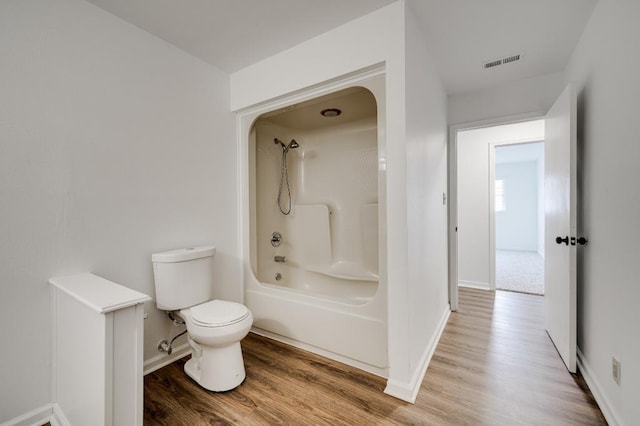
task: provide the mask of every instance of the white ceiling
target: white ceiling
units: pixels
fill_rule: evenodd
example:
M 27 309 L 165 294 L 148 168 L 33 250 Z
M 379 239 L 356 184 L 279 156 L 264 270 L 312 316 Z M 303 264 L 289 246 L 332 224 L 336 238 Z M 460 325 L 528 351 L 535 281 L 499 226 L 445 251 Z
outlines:
M 480 89 L 502 83 L 563 70 L 597 0 L 407 0 L 418 23 L 423 29 L 426 41 L 448 93 L 452 94 Z M 87 0 L 92 3 L 197 57 L 227 72 L 231 73 L 393 2 L 393 0 Z M 513 54 L 522 53 L 524 60 L 489 70 L 483 70 L 484 61 Z
M 294 46 L 395 1 L 390 0 L 182 0 L 88 0 L 88 1 L 134 25 L 227 72 L 231 73 Z
M 598 0 L 409 0 L 418 22 L 422 26 L 427 44 L 439 70 L 441 78 L 449 94 L 471 91 L 507 82 L 560 71 L 564 69 Z M 486 70 L 482 67 L 484 62 L 517 53 L 524 54 L 521 61 Z

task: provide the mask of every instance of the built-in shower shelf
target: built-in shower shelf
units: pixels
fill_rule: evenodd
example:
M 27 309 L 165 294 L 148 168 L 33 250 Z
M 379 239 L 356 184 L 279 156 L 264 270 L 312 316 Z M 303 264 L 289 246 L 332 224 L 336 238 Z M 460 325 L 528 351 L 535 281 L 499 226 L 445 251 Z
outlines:
M 379 281 L 379 275 L 370 271 L 355 263 L 341 261 L 343 262 L 337 262 L 331 265 L 316 265 L 304 266 L 307 270 L 324 275 L 336 278 L 349 280 L 370 281 Z

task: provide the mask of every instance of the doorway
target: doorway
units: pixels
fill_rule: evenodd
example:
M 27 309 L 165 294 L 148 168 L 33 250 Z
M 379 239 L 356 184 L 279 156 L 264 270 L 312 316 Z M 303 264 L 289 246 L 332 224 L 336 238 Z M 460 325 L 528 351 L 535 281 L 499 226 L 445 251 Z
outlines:
M 495 259 L 495 279 L 496 289 L 539 295 L 544 295 L 544 142 L 536 142 L 498 145 L 494 146 L 493 166 L 494 176 L 492 190 L 494 223 Z
M 541 127 L 540 137 L 527 141 L 545 140 L 545 191 L 544 195 L 545 217 L 544 247 L 545 267 L 545 327 L 549 336 L 554 343 L 569 372 L 576 373 L 577 344 L 577 247 L 588 243 L 587 237 L 577 235 L 577 113 L 577 98 L 575 88 L 569 83 L 547 113 L 536 116 L 520 117 L 511 121 L 511 125 L 536 123 L 535 118 Z M 461 176 L 460 170 L 467 165 L 461 161 L 459 142 L 466 132 L 473 130 L 505 129 L 510 125 L 493 122 L 470 125 L 456 125 L 451 127 L 448 152 L 449 164 L 449 276 L 450 309 L 456 311 L 458 307 L 459 263 L 459 217 L 465 210 L 460 208 L 458 184 Z M 489 287 L 495 281 L 495 263 L 490 263 Z M 468 165 L 472 169 L 486 162 L 470 161 Z
M 452 132 L 453 141 L 450 154 L 450 167 L 455 170 L 450 179 L 451 202 L 449 206 L 451 221 L 450 233 L 458 243 L 451 245 L 450 260 L 450 274 L 454 285 L 489 290 L 496 290 L 496 190 L 495 183 L 496 169 L 495 164 L 497 147 L 538 143 L 544 140 L 544 120 L 537 117 L 528 117 L 523 119 L 505 123 L 489 123 L 481 125 L 453 127 Z M 544 230 L 544 224 L 536 223 L 533 227 L 536 234 L 536 253 L 538 250 L 538 229 Z M 452 310 L 456 308 L 457 302 L 455 298 L 457 291 L 451 291 Z M 516 207 L 520 203 L 517 198 L 511 201 Z M 536 209 L 545 204 L 536 202 Z M 507 187 L 504 194 L 508 197 L 510 192 Z M 510 202 L 503 197 L 501 202 Z

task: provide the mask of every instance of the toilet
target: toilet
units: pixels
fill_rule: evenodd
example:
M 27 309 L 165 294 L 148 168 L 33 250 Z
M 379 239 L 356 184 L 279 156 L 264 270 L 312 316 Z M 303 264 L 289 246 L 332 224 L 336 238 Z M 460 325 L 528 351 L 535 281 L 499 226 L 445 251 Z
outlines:
M 204 388 L 216 392 L 228 391 L 240 385 L 246 377 L 240 342 L 248 333 L 254 320 L 249 309 L 242 304 L 221 300 L 212 300 L 213 268 L 213 259 L 216 249 L 212 246 L 185 248 L 154 254 L 152 256 L 156 294 L 156 302 L 158 309 L 177 313 L 185 322 L 192 353 L 191 359 L 187 361 L 184 367 L 186 374 Z

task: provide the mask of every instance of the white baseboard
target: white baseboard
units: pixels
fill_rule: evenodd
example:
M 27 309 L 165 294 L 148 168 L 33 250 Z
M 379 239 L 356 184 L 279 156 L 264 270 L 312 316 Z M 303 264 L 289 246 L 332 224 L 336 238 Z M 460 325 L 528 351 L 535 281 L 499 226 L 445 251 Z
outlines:
M 71 424 L 57 403 L 50 403 L 26 413 L 4 422 L 0 426 L 40 426 L 50 422 L 52 426 L 71 426 Z M 171 355 L 160 354 L 144 362 L 144 375 L 148 374 L 173 362 L 185 356 L 189 355 L 190 351 L 189 343 L 186 343 L 175 348 Z
M 389 379 L 385 388 L 384 393 L 397 398 L 414 404 L 429 365 L 449 318 L 451 312 L 448 305 L 441 318 L 436 331 L 425 348 L 418 365 L 410 381 L 407 383 Z
M 460 287 L 464 287 L 477 289 L 486 290 L 491 290 L 490 284 L 486 283 L 478 282 L 462 280 L 458 280 L 458 286 Z
M 610 426 L 615 426 L 623 424 L 609 400 L 604 392 L 602 387 L 592 369 L 580 349 L 581 348 L 577 348 L 577 363 L 581 373 L 585 380 L 606 420 Z
M 70 422 L 66 417 L 59 405 L 56 403 L 52 404 L 53 412 L 51 417 L 50 422 L 52 426 L 72 426 Z
M 53 410 L 53 404 L 47 404 L 43 406 L 9 420 L 1 424 L 0 426 L 40 426 L 46 423 L 50 420 Z
M 190 354 L 190 347 L 188 343 L 185 343 L 173 349 L 171 356 L 163 353 L 157 355 L 145 361 L 143 365 L 143 374 L 146 375 L 163 367 L 170 364 L 179 359 Z
M 57 403 L 50 403 L 3 423 L 0 426 L 40 426 L 45 424 L 48 422 L 53 426 L 71 426 L 71 424 L 66 417 Z

